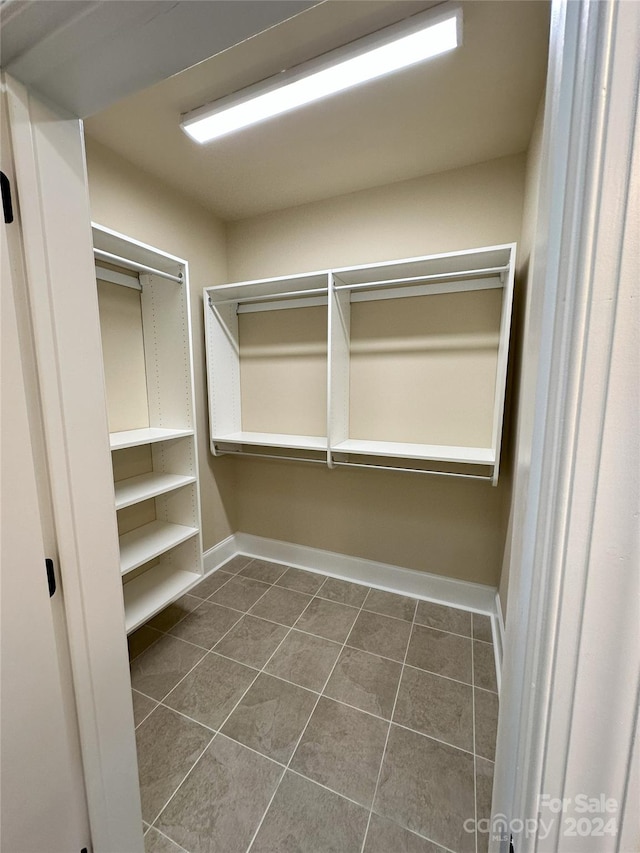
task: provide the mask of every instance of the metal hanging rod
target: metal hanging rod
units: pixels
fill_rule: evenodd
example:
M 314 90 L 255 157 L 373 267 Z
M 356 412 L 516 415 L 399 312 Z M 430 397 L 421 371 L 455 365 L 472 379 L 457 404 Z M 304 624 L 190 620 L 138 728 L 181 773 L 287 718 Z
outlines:
M 335 285 L 334 288 L 336 291 L 347 290 L 354 290 L 368 288 L 378 288 L 387 287 L 390 285 L 397 285 L 401 286 L 432 281 L 440 281 L 455 280 L 472 277 L 477 278 L 507 273 L 509 266 L 496 267 L 465 271 L 408 277 L 360 283 Z
M 290 291 L 259 296 L 251 296 L 230 298 L 222 300 L 213 300 L 209 294 L 209 303 L 212 308 L 218 305 L 236 303 L 240 304 L 247 303 L 267 302 L 294 297 L 311 295 L 316 294 L 322 294 L 326 295 L 328 291 L 327 287 L 315 288 L 306 290 Z
M 326 458 L 318 459 L 307 457 L 298 457 L 266 454 L 262 453 L 254 453 L 246 451 L 226 450 L 220 449 L 216 443 L 216 450 L 219 455 L 231 455 L 244 456 L 254 458 L 260 458 L 279 461 L 310 462 L 326 465 Z
M 347 467 L 408 473 L 425 474 L 435 476 L 452 477 L 486 481 L 492 481 L 492 475 L 479 475 L 450 472 L 443 472 L 424 469 L 377 465 L 362 463 L 341 462 L 333 459 L 331 467 Z M 326 459 L 320 459 L 267 454 L 233 450 L 223 450 L 216 444 L 216 450 L 219 455 L 234 455 L 265 459 L 275 461 L 312 462 L 327 465 Z
M 437 476 L 463 478 L 476 480 L 491 481 L 492 475 L 479 475 L 449 472 L 443 472 L 424 469 L 377 465 L 362 463 L 341 462 L 333 459 L 333 464 L 336 466 L 369 469 L 378 470 L 425 474 Z
M 180 284 L 184 283 L 182 274 L 174 275 L 137 262 L 96 248 L 94 248 L 94 257 L 122 267 L 140 272 L 149 273 Z

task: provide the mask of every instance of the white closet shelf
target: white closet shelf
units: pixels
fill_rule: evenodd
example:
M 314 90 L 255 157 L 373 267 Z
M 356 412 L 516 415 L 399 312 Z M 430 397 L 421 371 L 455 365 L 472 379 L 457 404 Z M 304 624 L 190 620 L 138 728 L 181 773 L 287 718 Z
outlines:
M 495 465 L 495 454 L 491 448 L 441 445 L 433 445 L 396 442 L 349 439 L 332 446 L 333 452 L 376 456 L 468 464 Z
M 327 451 L 327 438 L 320 436 L 297 435 L 240 431 L 222 435 L 212 436 L 212 443 L 230 443 L 290 449 Z
M 115 505 L 118 510 L 172 491 L 196 482 L 196 477 L 191 475 L 170 474 L 157 472 L 151 472 L 122 480 L 115 483 Z
M 151 560 L 157 557 L 183 542 L 198 534 L 198 528 L 162 521 L 156 520 L 133 530 L 119 537 L 120 549 L 121 575 L 124 575 Z
M 111 450 L 116 450 L 169 440 L 194 435 L 193 429 L 174 429 L 151 427 L 138 429 L 129 430 L 110 433 L 110 442 Z
M 138 577 L 126 583 L 123 587 L 125 607 L 125 621 L 127 633 L 131 632 L 143 624 L 154 615 L 192 587 L 202 579 L 201 575 L 195 572 L 177 570 L 169 564 L 156 566 Z

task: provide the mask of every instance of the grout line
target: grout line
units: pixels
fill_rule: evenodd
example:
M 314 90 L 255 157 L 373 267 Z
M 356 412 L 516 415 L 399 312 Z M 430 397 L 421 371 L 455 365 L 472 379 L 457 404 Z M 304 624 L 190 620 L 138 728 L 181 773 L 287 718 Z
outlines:
M 330 670 L 304 727 L 296 742 L 286 766 L 285 771 L 278 783 L 258 825 L 251 839 L 247 848 L 246 853 L 250 851 L 263 823 L 280 786 L 303 738 L 306 731 L 329 681 L 345 648 L 347 640 L 353 630 L 362 609 L 361 605 L 352 625 Z M 307 608 L 305 608 L 289 631 L 294 629 L 296 624 L 302 617 Z
M 169 798 L 161 808 L 149 825 L 156 829 L 158 828 L 154 825 L 162 813 L 186 779 L 191 773 L 211 744 L 217 735 L 213 734 L 190 769 L 186 773 L 182 780 L 178 785 Z
M 476 726 L 475 703 L 475 672 L 474 649 L 474 642 L 472 639 L 471 648 L 471 662 L 472 684 L 472 731 L 473 737 L 472 741 L 473 755 L 473 779 L 474 801 L 474 827 L 475 853 L 478 853 L 478 819 L 477 796 L 477 767 L 476 744 Z M 473 636 L 473 614 L 472 616 L 472 638 Z
M 380 760 L 380 762 L 366 828 L 361 847 L 361 853 L 364 853 L 366 843 L 379 786 L 383 767 L 397 703 L 403 678 L 408 652 L 415 626 L 415 619 L 417 612 L 417 603 L 416 605 L 410 631 L 407 641 L 400 676 L 397 687 L 388 727 L 385 741 Z
M 147 832 L 152 829 L 157 833 L 168 840 L 172 844 L 177 847 L 180 853 L 188 853 L 185 848 L 180 845 L 156 827 L 148 826 Z

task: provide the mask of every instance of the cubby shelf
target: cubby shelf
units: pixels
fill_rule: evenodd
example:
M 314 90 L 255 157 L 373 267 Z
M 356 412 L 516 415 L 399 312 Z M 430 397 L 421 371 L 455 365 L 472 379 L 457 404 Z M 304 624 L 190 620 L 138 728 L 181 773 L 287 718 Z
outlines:
M 493 465 L 495 461 L 495 456 L 491 448 L 444 446 L 395 442 L 348 439 L 335 445 L 331 448 L 333 453 L 339 453 L 431 461 L 477 465 Z
M 204 292 L 211 453 L 268 456 L 319 462 L 324 457 L 329 467 L 346 466 L 380 468 L 489 480 L 495 485 L 498 478 L 515 268 L 515 243 L 211 287 Z M 324 349 L 318 344 L 318 314 L 314 325 L 300 308 L 325 312 Z M 281 311 L 281 324 L 272 319 L 248 320 L 245 315 Z M 302 421 L 326 436 L 300 434 Z M 304 406 L 315 414 L 304 421 Z M 324 369 L 319 370 L 319 357 L 325 357 Z
M 193 429 L 173 429 L 153 427 L 147 427 L 145 428 L 135 429 L 110 433 L 110 444 L 111 450 L 117 450 L 165 441 L 193 435 Z
M 216 444 L 237 444 L 266 447 L 306 450 L 315 450 L 326 451 L 328 445 L 327 438 L 319 436 L 297 435 L 241 431 L 212 437 L 212 442 Z
M 116 511 L 178 489 L 196 482 L 196 477 L 191 475 L 173 474 L 167 474 L 159 472 L 151 472 L 122 480 L 115 483 L 115 501 Z
M 120 549 L 121 575 L 124 575 L 159 556 L 185 541 L 198 534 L 198 528 L 191 527 L 163 521 L 155 520 L 133 530 L 119 537 Z
M 152 571 L 147 572 L 131 580 L 124 585 L 125 618 L 127 633 L 131 633 L 163 608 L 170 602 L 178 598 L 200 581 L 201 575 L 197 572 L 177 570 L 171 564 L 155 566 Z

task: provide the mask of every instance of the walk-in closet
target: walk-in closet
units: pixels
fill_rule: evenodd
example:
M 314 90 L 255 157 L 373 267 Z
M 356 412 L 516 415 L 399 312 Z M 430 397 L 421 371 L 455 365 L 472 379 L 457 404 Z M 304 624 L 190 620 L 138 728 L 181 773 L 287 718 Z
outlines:
M 142 833 L 145 853 L 482 853 L 488 851 L 511 549 L 519 534 L 514 485 L 521 382 L 530 370 L 527 321 L 533 294 L 528 286 L 539 190 L 551 4 L 537 0 L 466 0 L 456 5 L 419 0 L 329 0 L 307 4 L 197 64 L 95 112 L 83 121 L 93 252 L 90 280 L 100 341 L 105 407 L 103 462 L 109 464 L 114 503 L 98 510 L 117 537 L 117 575 L 131 682 L 123 713 L 136 740 Z M 210 105 L 285 74 L 359 45 L 382 42 L 453 11 L 457 43 L 445 52 L 200 145 L 184 132 Z
M 370 34 L 426 14 L 430 3 L 331 3 L 315 6 L 195 67 L 90 117 L 85 125 L 95 258 L 136 732 L 144 839 L 146 853 L 263 853 L 288 849 L 316 853 L 380 853 L 488 850 L 507 577 L 501 573 L 508 540 L 516 410 L 543 108 L 549 15 L 547 3 L 462 3 L 462 44 L 450 53 L 200 146 L 178 126 L 184 113 Z

